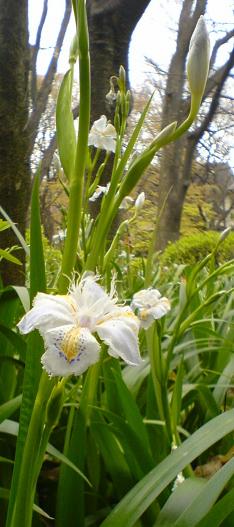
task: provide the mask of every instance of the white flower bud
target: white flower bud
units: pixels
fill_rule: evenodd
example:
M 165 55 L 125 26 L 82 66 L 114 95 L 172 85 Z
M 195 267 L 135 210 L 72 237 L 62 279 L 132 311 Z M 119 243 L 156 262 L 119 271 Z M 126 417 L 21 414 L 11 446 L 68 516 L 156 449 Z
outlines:
M 207 79 L 209 69 L 210 51 L 210 43 L 208 34 L 203 16 L 200 16 L 190 41 L 187 68 L 187 73 L 191 94 L 195 97 L 201 99 L 203 95 Z
M 144 206 L 145 198 L 145 193 L 143 192 L 141 192 L 138 196 L 135 202 L 135 208 L 138 213 L 142 208 Z
M 155 139 L 151 145 L 151 147 L 158 143 L 163 145 L 168 143 L 167 142 L 167 141 L 171 135 L 175 132 L 177 125 L 177 121 L 174 121 L 162 129 L 160 133 L 157 135 Z

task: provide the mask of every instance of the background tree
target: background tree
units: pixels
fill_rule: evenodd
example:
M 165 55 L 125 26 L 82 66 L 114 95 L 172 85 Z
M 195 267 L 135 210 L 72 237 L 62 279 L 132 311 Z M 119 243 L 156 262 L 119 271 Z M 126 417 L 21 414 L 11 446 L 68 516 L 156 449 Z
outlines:
M 30 60 L 29 56 L 28 35 L 28 0 L 10 0 L 6 2 L 1 0 L 0 5 L 0 131 L 0 188 L 1 204 L 17 224 L 22 233 L 25 229 L 26 217 L 25 211 L 28 205 L 30 193 L 30 167 L 29 136 L 27 125 L 29 114 L 28 91 L 28 77 Z M 8 274 L 9 282 L 14 282 L 16 277 L 20 278 L 17 267 L 4 263 L 1 269 L 4 280 Z M 16 239 L 12 230 L 8 229 L 1 234 L 1 247 L 5 248 L 16 244 Z
M 180 226 L 183 204 L 190 181 L 192 162 L 194 152 L 199 141 L 213 118 L 218 107 L 220 98 L 225 82 L 234 63 L 234 52 L 232 52 L 228 60 L 223 66 L 212 72 L 207 84 L 204 99 L 213 94 L 202 121 L 198 127 L 164 149 L 161 156 L 160 167 L 159 196 L 158 211 L 160 211 L 158 226 L 157 249 L 163 249 L 169 241 L 175 241 L 179 236 Z M 205 13 L 207 0 L 197 0 L 195 6 L 193 0 L 184 0 L 182 6 L 178 27 L 176 50 L 173 56 L 169 67 L 162 112 L 162 128 L 174 120 L 182 121 L 187 113 L 188 105 L 184 98 L 185 68 L 190 39 L 199 17 Z M 211 60 L 211 66 L 213 68 L 218 48 L 226 42 L 234 35 L 233 30 L 217 42 Z
M 127 84 L 129 84 L 129 69 L 128 64 L 129 47 L 132 34 L 136 26 L 150 2 L 150 0 L 88 0 L 87 5 L 89 22 L 90 38 L 91 72 L 92 94 L 92 102 L 91 117 L 92 121 L 98 118 L 101 114 L 105 113 L 108 117 L 111 115 L 111 109 L 106 100 L 106 95 L 109 90 L 109 80 L 112 75 L 118 75 L 120 65 L 123 65 L 126 71 L 127 79 Z
M 41 117 L 45 110 L 57 67 L 59 55 L 71 13 L 71 7 L 70 0 L 66 0 L 66 5 L 64 15 L 48 69 L 39 87 L 37 82 L 36 63 L 41 41 L 41 37 L 47 14 L 48 0 L 44 0 L 42 15 L 38 28 L 35 45 L 30 50 L 28 34 L 28 0 L 0 0 L 0 143 L 0 201 L 4 209 L 24 236 L 25 231 L 28 205 L 30 197 L 31 182 L 30 159 L 34 146 Z M 4 262 L 0 268 L 2 277 L 5 284 L 24 283 L 24 272 L 14 265 Z M 2 233 L 1 240 L 1 248 L 9 247 L 18 243 L 13 230 L 9 229 Z M 22 250 L 20 256 L 23 264 L 25 258 Z

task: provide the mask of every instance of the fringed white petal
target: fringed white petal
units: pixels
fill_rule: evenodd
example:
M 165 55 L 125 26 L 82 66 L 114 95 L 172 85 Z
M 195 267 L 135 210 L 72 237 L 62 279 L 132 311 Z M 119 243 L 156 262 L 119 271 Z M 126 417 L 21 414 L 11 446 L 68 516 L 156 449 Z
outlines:
M 138 340 L 139 320 L 129 308 L 123 308 L 125 307 L 114 310 L 108 317 L 108 315 L 97 325 L 96 330 L 99 336 L 108 346 L 108 353 L 114 357 L 120 357 L 127 363 L 131 365 L 136 365 L 142 362 L 140 355 L 138 344 Z
M 97 282 L 97 277 L 91 274 L 84 277 L 81 282 L 71 289 L 70 294 L 75 301 L 79 307 L 79 317 L 83 318 L 87 316 L 93 319 L 92 327 L 96 326 L 96 322 L 106 314 L 112 311 L 115 307 L 117 299 L 113 296 L 107 294 L 104 290 Z M 80 325 L 84 325 L 81 322 Z
M 30 332 L 35 329 L 38 329 L 42 335 L 48 330 L 62 325 L 74 323 L 75 306 L 68 295 L 61 296 L 59 295 L 50 295 L 42 293 L 38 293 L 35 298 L 32 309 L 24 316 L 18 324 L 18 327 L 21 333 L 25 334 Z
M 117 134 L 115 129 L 113 125 L 109 123 L 107 123 L 107 119 L 105 115 L 102 115 L 101 118 L 94 122 L 89 134 L 88 141 L 88 145 L 92 146 L 109 151 L 115 152 L 116 144 L 116 138 Z

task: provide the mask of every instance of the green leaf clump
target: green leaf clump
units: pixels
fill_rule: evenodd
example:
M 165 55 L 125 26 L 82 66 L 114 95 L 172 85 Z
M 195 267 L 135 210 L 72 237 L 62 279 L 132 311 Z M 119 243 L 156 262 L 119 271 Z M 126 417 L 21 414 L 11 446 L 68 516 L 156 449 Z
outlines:
M 160 258 L 160 264 L 164 266 L 169 266 L 173 264 L 195 264 L 213 251 L 220 237 L 220 233 L 212 231 L 199 233 L 181 237 L 178 241 L 169 244 Z M 230 233 L 228 237 L 223 242 L 219 247 L 216 254 L 217 261 L 221 264 L 233 258 L 234 256 L 234 233 Z

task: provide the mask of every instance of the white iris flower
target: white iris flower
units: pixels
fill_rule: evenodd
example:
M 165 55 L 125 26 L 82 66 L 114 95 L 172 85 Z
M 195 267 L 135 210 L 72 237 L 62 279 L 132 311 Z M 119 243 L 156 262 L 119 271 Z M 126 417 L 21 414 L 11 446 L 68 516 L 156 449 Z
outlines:
M 80 375 L 91 365 L 98 361 L 101 347 L 95 335 L 108 346 L 109 355 L 121 358 L 130 365 L 136 365 L 142 362 L 139 351 L 138 344 L 139 319 L 135 316 L 131 308 L 117 305 L 114 289 L 108 295 L 97 282 L 97 278 L 93 275 L 86 275 L 80 282 L 72 285 L 67 295 L 55 295 L 40 293 L 36 295 L 32 309 L 22 318 L 18 325 L 20 332 L 24 334 L 28 333 L 37 328 L 44 339 L 46 350 L 41 359 L 43 367 L 50 376 L 67 376 L 72 374 Z
M 162 297 L 160 293 L 157 289 L 149 288 L 148 289 L 144 289 L 134 294 L 131 306 L 132 309 L 137 311 L 137 314 L 141 322 L 141 328 L 148 329 L 155 319 L 159 319 L 165 315 L 170 309 L 170 302 L 166 297 Z
M 110 187 L 110 183 L 109 183 L 105 186 L 98 185 L 95 191 L 89 199 L 89 201 L 93 202 L 97 200 L 100 196 L 104 194 L 104 196 L 108 192 Z
M 107 117 L 103 114 L 99 119 L 95 121 L 91 128 L 88 140 L 88 144 L 107 151 L 115 152 L 116 146 L 116 140 L 117 134 L 115 128 L 112 124 L 107 122 Z

